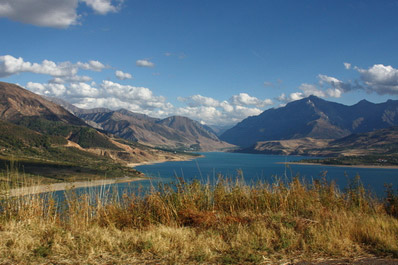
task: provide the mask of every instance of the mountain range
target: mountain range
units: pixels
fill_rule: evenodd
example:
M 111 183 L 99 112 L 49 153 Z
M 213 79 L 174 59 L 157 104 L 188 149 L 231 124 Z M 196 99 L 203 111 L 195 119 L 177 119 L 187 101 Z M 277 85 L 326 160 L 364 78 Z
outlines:
M 136 171 L 127 165 L 133 163 L 149 161 L 177 160 L 191 156 L 187 154 L 177 154 L 173 152 L 167 152 L 115 137 L 102 130 L 94 128 L 62 107 L 40 96 L 13 84 L 0 82 L 0 162 L 0 167 L 8 168 L 7 161 L 15 160 L 22 164 L 24 172 L 31 174 L 47 175 L 54 179 L 61 179 L 66 176 L 94 176 L 137 175 Z
M 269 141 L 299 139 L 305 138 L 318 139 L 338 139 L 353 134 L 368 132 L 396 125 L 398 125 L 398 100 L 388 100 L 387 102 L 376 104 L 363 100 L 354 105 L 349 106 L 324 100 L 314 96 L 309 97 L 289 103 L 283 107 L 267 110 L 257 116 L 248 117 L 232 128 L 223 133 L 220 137 L 221 140 L 237 145 L 244 148 L 253 147 L 259 142 Z
M 80 171 L 96 174 L 108 174 L 110 168 L 114 172 L 129 172 L 115 164 L 122 165 L 146 161 L 177 160 L 190 156 L 184 151 L 200 151 L 229 150 L 237 146 L 241 147 L 240 152 L 326 156 L 394 155 L 397 151 L 398 131 L 398 100 L 392 100 L 377 104 L 363 100 L 352 106 L 331 102 L 312 96 L 289 103 L 283 107 L 267 110 L 257 116 L 249 117 L 222 134 L 220 140 L 212 129 L 186 117 L 176 116 L 160 119 L 123 109 L 111 110 L 106 108 L 82 109 L 59 99 L 41 97 L 16 85 L 0 82 L 0 160 L 14 157 L 54 164 L 73 167 Z
M 234 146 L 220 140 L 211 128 L 198 122 L 182 116 L 173 116 L 163 119 L 154 118 L 144 114 L 136 113 L 123 109 L 114 111 L 104 108 L 100 108 L 88 110 L 79 108 L 59 99 L 50 99 L 66 108 L 88 124 L 94 127 L 102 130 L 121 138 L 147 145 L 159 148 L 190 151 L 211 151 L 231 148 Z

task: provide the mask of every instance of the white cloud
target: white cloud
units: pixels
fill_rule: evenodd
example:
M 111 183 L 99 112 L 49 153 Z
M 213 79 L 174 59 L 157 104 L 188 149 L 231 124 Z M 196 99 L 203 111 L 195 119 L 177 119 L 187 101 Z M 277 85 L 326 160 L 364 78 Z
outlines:
M 212 98 L 199 95 L 194 95 L 187 98 L 180 97 L 176 98 L 181 102 L 184 102 L 188 104 L 188 105 L 192 107 L 203 106 L 216 107 L 220 105 L 220 103 L 219 101 Z
M 297 100 L 313 95 L 318 97 L 325 98 L 332 97 L 337 98 L 341 97 L 343 93 L 353 89 L 354 87 L 349 83 L 345 83 L 337 78 L 325 75 L 319 74 L 318 77 L 319 81 L 315 84 L 304 83 L 299 86 L 300 92 L 294 92 L 287 96 L 283 93 L 276 99 L 282 103 L 286 103 Z
M 115 73 L 116 76 L 119 80 L 132 79 L 132 75 L 130 73 L 126 73 L 119 70 L 118 69 Z
M 25 87 L 35 93 L 47 96 L 59 97 L 63 95 L 64 95 L 67 90 L 64 84 L 57 84 L 53 83 L 45 84 L 30 82 L 29 81 Z
M 112 4 L 112 0 L 82 0 L 80 1 L 84 2 L 96 12 L 103 15 L 108 13 L 111 12 L 116 12 L 120 9 L 121 5 L 124 2 L 121 0 L 119 0 L 119 4 L 118 5 L 114 5 Z
M 165 115 L 175 108 L 171 103 L 167 102 L 165 98 L 161 96 L 155 96 L 149 88 L 125 85 L 105 80 L 98 86 L 94 81 L 90 84 L 79 82 L 67 84 L 53 83 L 49 83 L 45 84 L 29 82 L 26 86 L 26 88 L 36 93 L 43 95 L 55 97 L 59 97 L 72 103 L 84 108 L 103 107 L 116 109 L 123 108 L 138 112 L 157 116 L 162 114 Z
M 84 2 L 97 13 L 104 15 L 110 12 L 117 12 L 120 8 L 123 2 L 122 0 L 119 0 L 117 5 L 112 4 L 112 0 L 0 0 L 0 17 L 4 17 L 16 21 L 28 24 L 32 24 L 38 26 L 58 28 L 66 28 L 70 26 L 79 24 L 79 20 L 82 16 L 77 13 L 78 6 L 80 2 Z
M 59 64 L 58 65 L 54 62 L 48 60 L 44 60 L 43 62 L 39 64 L 37 63 L 25 62 L 22 57 L 16 58 L 10 55 L 0 56 L 0 77 L 5 77 L 9 76 L 23 72 L 30 72 L 40 74 L 45 74 L 53 76 L 71 76 L 77 74 L 77 68 L 72 66 L 71 64 L 67 62 Z
M 79 83 L 73 83 L 69 85 L 69 88 L 66 93 L 68 97 L 79 97 L 77 98 L 86 97 L 96 97 L 100 95 L 101 93 L 101 91 L 97 88 L 90 85 L 86 83 L 81 82 Z
M 398 69 L 394 68 L 391 66 L 386 66 L 382 64 L 377 64 L 367 69 L 363 69 L 356 67 L 355 68 L 360 74 L 361 81 L 367 86 L 363 88 L 371 92 L 375 92 L 379 94 L 390 94 L 394 95 L 398 94 Z
M 100 62 L 98 61 L 91 60 L 87 63 L 78 62 L 77 65 L 80 68 L 84 70 L 98 71 L 98 72 L 103 70 L 106 66 Z
M 344 66 L 348 71 L 351 67 L 351 63 L 344 62 Z
M 10 55 L 5 55 L 0 57 L 0 77 L 7 77 L 13 75 L 22 73 L 27 72 L 38 74 L 49 75 L 55 77 L 54 82 L 57 83 L 63 83 L 67 81 L 72 82 L 86 82 L 91 80 L 91 78 L 87 76 L 77 76 L 79 69 L 95 71 L 100 71 L 107 67 L 98 61 L 90 61 L 87 63 L 77 62 L 79 63 L 74 64 L 68 61 L 64 62 L 58 63 L 48 60 L 44 60 L 40 63 L 25 62 L 22 57 L 16 58 Z
M 203 121 L 207 124 L 232 124 L 240 121 L 248 116 L 259 115 L 264 110 L 260 109 L 273 103 L 270 99 L 261 100 L 246 93 L 239 93 L 241 94 L 233 95 L 227 102 L 226 100 L 222 101 L 200 95 L 195 95 L 188 97 L 179 97 L 178 100 L 186 104 L 188 106 L 177 108 L 174 112 L 179 115 L 187 116 L 196 120 Z
M 79 16 L 76 12 L 78 4 L 78 0 L 34 0 L 36 1 L 28 0 L 2 0 L 0 3 L 0 17 L 5 17 L 15 21 L 40 26 L 60 28 L 65 28 L 71 25 L 74 25 L 78 23 Z
M 302 84 L 301 84 L 299 88 L 302 92 L 302 95 L 304 95 L 304 97 L 312 95 L 319 97 L 326 97 L 326 95 L 325 91 L 321 90 L 315 85 L 311 84 L 304 83 Z
M 88 82 L 92 80 L 92 78 L 88 76 L 81 76 L 76 75 L 72 76 L 60 77 L 56 77 L 50 80 L 49 83 L 65 83 L 69 82 L 73 83 L 78 82 Z
M 150 60 L 143 59 L 141 60 L 137 60 L 136 62 L 136 66 L 143 67 L 154 67 L 155 65 L 154 63 L 149 61 Z
M 123 85 L 110 81 L 104 80 L 100 86 L 103 91 L 105 95 L 121 99 L 121 100 L 129 102 L 133 102 L 138 105 L 144 109 L 152 109 L 159 108 L 161 109 L 166 108 L 169 106 L 166 102 L 165 98 L 161 96 L 155 96 L 152 91 L 148 88 L 142 87 L 138 87 L 127 85 Z
M 240 93 L 237 95 L 235 95 L 231 97 L 230 102 L 235 105 L 243 106 L 248 105 L 252 105 L 256 106 L 260 108 L 264 107 L 268 105 L 272 105 L 273 104 L 272 100 L 269 99 L 261 100 L 255 97 L 253 97 L 249 95 L 246 93 Z
M 303 93 L 301 92 L 296 92 L 292 93 L 287 96 L 285 95 L 287 94 L 283 93 L 278 97 L 277 96 L 277 100 L 283 103 L 287 103 L 293 101 L 299 100 L 305 97 Z

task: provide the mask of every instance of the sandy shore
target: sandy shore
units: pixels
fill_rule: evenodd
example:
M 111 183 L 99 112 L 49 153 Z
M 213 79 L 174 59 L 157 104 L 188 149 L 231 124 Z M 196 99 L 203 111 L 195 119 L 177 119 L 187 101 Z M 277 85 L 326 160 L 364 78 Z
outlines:
M 375 169 L 379 168 L 382 169 L 398 169 L 398 166 L 385 166 L 367 165 L 342 165 L 324 164 L 320 163 L 296 162 L 278 162 L 278 164 L 283 164 L 290 165 L 288 164 L 297 165 L 308 165 L 315 166 L 313 165 L 323 166 L 342 167 L 362 168 L 366 168 Z
M 105 179 L 88 181 L 84 181 L 68 182 L 40 185 L 18 188 L 9 190 L 8 195 L 12 197 L 17 196 L 21 196 L 37 194 L 43 193 L 50 192 L 60 191 L 70 189 L 90 187 L 100 186 L 118 183 L 123 183 L 136 181 L 147 180 L 150 178 L 140 177 L 125 177 L 123 178 Z M 170 160 L 170 159 L 148 161 L 137 163 L 131 163 L 127 165 L 130 167 L 135 167 L 143 165 L 149 165 L 167 162 L 174 161 L 190 161 L 202 156 L 195 157 L 191 156 L 185 157 L 179 157 L 175 159 Z
M 162 163 L 169 162 L 189 161 L 196 159 L 200 157 L 205 157 L 202 155 L 198 156 L 196 156 L 182 157 L 178 159 L 168 160 L 160 160 L 148 161 L 136 163 L 129 163 L 128 166 L 133 168 L 139 166 L 146 165 L 150 165 Z
M 148 180 L 148 178 L 137 177 L 131 178 L 133 177 L 123 177 L 125 178 L 105 179 L 89 181 L 85 181 L 67 182 L 51 184 L 44 185 L 40 185 L 27 187 L 12 189 L 9 191 L 8 195 L 12 197 L 16 196 L 20 196 L 38 194 L 48 192 L 60 191 L 70 189 L 90 187 L 100 186 L 104 185 L 120 183 L 124 183 L 131 182 L 135 181 Z

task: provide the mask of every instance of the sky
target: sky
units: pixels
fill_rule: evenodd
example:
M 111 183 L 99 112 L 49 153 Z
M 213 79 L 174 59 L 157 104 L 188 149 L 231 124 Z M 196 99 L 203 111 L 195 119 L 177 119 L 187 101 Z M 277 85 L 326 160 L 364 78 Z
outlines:
M 249 0 L 245 1 L 229 0 L 54 0 L 0 0 L 0 81 L 15 83 L 37 94 L 61 98 L 81 108 L 106 107 L 112 109 L 122 108 L 160 118 L 175 115 L 186 116 L 209 125 L 232 125 L 249 116 L 257 115 L 267 109 L 280 107 L 291 101 L 312 95 L 351 106 L 363 99 L 377 103 L 398 97 L 398 0 Z

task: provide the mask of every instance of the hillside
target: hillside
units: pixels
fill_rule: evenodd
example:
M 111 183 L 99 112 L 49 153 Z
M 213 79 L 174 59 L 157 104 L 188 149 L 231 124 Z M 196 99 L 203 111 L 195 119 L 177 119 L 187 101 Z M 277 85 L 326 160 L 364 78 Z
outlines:
M 163 119 L 156 119 L 143 114 L 135 113 L 122 109 L 115 111 L 100 110 L 96 111 L 77 111 L 76 115 L 91 125 L 101 129 L 118 137 L 155 147 L 176 150 L 199 151 L 210 151 L 229 148 L 234 146 L 220 140 L 212 131 L 199 123 L 188 118 L 179 116 L 174 116 Z
M 352 134 L 337 140 L 305 138 L 299 139 L 283 140 L 265 141 L 257 142 L 254 146 L 240 150 L 239 152 L 271 154 L 296 155 L 318 156 L 337 157 L 343 157 L 366 156 L 387 156 L 396 155 L 398 152 L 398 126 L 394 126 L 388 128 L 376 130 L 368 133 Z
M 253 116 L 244 120 L 225 132 L 220 137 L 221 140 L 243 147 L 250 147 L 261 141 L 282 140 L 299 139 L 308 137 L 316 139 L 338 139 L 349 135 L 353 133 L 361 133 L 389 127 L 398 124 L 398 100 L 389 100 L 384 103 L 376 104 L 363 100 L 352 106 L 348 106 L 341 104 L 327 101 L 311 95 L 310 97 L 289 103 L 285 106 L 280 108 L 267 110 L 257 116 Z
M 0 162 L 0 168 L 7 169 L 15 160 L 24 172 L 35 175 L 39 174 L 50 179 L 64 180 L 74 177 L 93 177 L 137 175 L 138 173 L 127 165 L 133 163 L 152 161 L 179 160 L 190 156 L 186 154 L 176 154 L 155 149 L 142 145 L 114 138 L 92 127 L 60 106 L 47 100 L 16 85 L 0 82 Z

